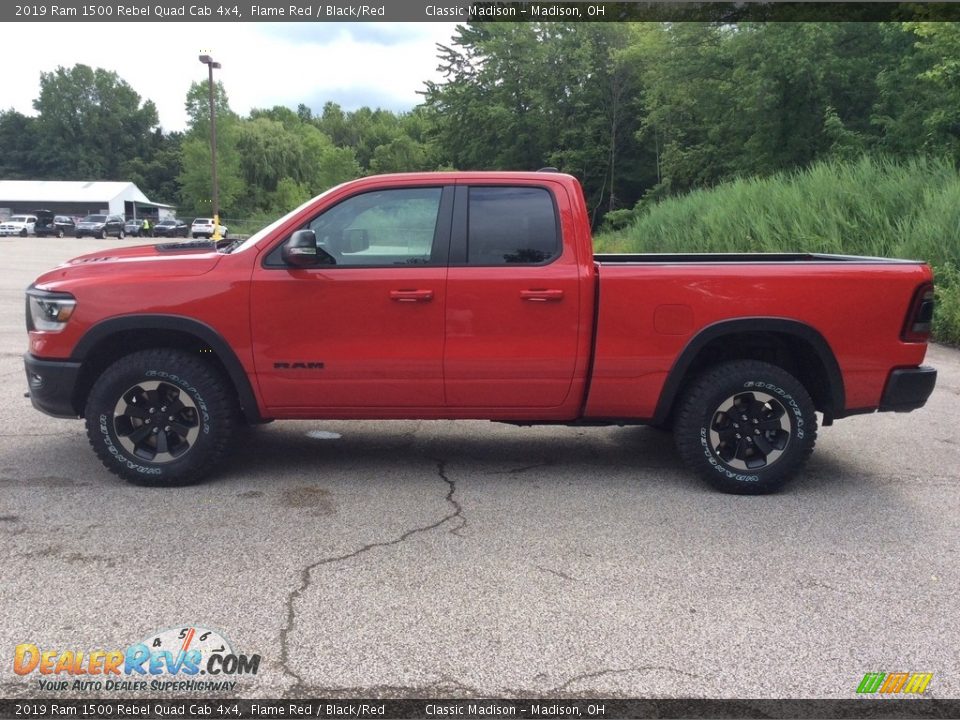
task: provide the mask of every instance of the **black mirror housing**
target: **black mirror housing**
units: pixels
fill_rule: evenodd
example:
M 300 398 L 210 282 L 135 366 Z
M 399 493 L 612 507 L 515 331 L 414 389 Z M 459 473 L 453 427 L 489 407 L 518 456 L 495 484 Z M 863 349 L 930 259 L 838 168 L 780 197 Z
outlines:
M 281 248 L 281 257 L 284 263 L 297 267 L 311 267 L 321 265 L 336 265 L 336 259 L 322 248 L 318 246 L 314 230 L 304 229 L 294 232 Z

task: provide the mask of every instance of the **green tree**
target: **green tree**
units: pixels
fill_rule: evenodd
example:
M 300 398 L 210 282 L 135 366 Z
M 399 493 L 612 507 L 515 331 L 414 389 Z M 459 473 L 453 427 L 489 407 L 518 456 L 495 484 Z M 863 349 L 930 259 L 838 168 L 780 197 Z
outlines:
M 315 195 L 336 185 L 361 176 L 361 170 L 352 147 L 336 147 L 331 138 L 311 124 L 304 123 L 296 129 L 297 142 L 304 148 L 305 164 L 303 181 L 309 193 Z
M 956 160 L 960 160 L 960 23 L 917 22 L 905 24 L 904 28 L 916 39 L 916 48 L 922 68 L 915 78 L 919 84 L 921 92 L 932 93 L 937 102 L 925 104 L 923 122 L 924 134 L 926 138 L 925 146 L 929 149 L 947 153 Z
M 140 95 L 114 72 L 79 64 L 68 69 L 61 66 L 54 71 L 41 73 L 39 97 L 32 103 L 37 112 L 35 165 L 38 173 L 46 178 L 52 175 L 66 179 L 122 180 L 121 166 L 128 159 L 149 154 L 151 133 L 158 123 L 156 108 L 151 100 L 141 101 Z
M 253 110 L 249 119 L 240 121 L 237 126 L 237 148 L 240 159 L 240 171 L 244 190 L 236 202 L 247 212 L 269 215 L 286 211 L 305 199 L 343 181 L 357 177 L 361 173 L 351 148 L 336 148 L 330 138 L 301 115 L 286 108 L 273 108 L 269 110 Z
M 632 203 L 644 185 L 644 168 L 631 160 L 645 157 L 635 138 L 640 116 L 638 73 L 625 52 L 634 38 L 627 27 L 611 24 L 519 23 L 475 23 L 459 26 L 450 44 L 439 46 L 440 69 L 444 75 L 444 82 L 427 84 L 424 108 L 434 122 L 433 138 L 437 156 L 462 169 L 536 169 L 550 164 L 580 176 L 590 206 L 605 210 Z
M 179 177 L 182 170 L 182 155 L 181 151 L 182 133 L 163 134 L 158 128 L 153 134 L 149 151 L 144 155 L 128 159 L 120 166 L 123 177 L 134 183 L 152 200 L 175 205 L 180 195 Z
M 838 153 L 844 156 L 876 147 L 879 132 L 873 116 L 882 96 L 880 78 L 898 62 L 888 28 L 876 23 L 746 23 L 738 25 L 680 23 L 643 26 L 637 31 L 637 40 L 627 53 L 640 70 L 646 112 L 638 138 L 656 152 L 659 183 L 650 193 L 654 198 L 712 184 L 742 175 L 767 175 L 785 169 L 804 167 L 816 159 Z
M 37 120 L 11 109 L 0 113 L 0 178 L 9 179 L 29 179 L 41 176 L 36 160 L 37 143 Z
M 181 209 L 188 213 L 212 214 L 212 182 L 208 86 L 206 82 L 194 82 L 188 91 L 185 105 L 189 120 L 189 127 L 181 143 L 181 170 L 179 176 Z M 226 93 L 221 84 L 216 82 L 214 103 L 216 114 L 217 163 L 220 210 L 225 217 L 232 217 L 237 210 L 243 210 L 236 203 L 244 191 L 244 184 L 241 174 L 240 154 L 237 146 L 240 120 L 230 108 Z

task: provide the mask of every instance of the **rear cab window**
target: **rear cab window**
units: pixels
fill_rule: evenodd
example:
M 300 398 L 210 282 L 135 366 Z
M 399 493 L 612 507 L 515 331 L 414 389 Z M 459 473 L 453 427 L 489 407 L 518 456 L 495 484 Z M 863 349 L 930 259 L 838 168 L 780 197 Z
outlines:
M 562 249 L 558 227 L 558 215 L 552 194 L 546 188 L 526 186 L 493 186 L 485 187 L 471 186 L 467 194 L 468 201 L 465 264 L 474 266 L 521 265 L 540 265 L 550 263 L 561 255 Z

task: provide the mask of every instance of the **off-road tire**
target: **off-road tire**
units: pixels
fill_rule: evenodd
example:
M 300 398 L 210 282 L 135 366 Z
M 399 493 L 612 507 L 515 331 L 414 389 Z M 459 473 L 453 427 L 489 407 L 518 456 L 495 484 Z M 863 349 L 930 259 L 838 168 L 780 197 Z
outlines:
M 87 401 L 85 411 L 87 436 L 96 454 L 109 470 L 133 484 L 151 486 L 178 486 L 200 482 L 219 465 L 230 448 L 240 417 L 237 399 L 228 381 L 213 366 L 190 354 L 174 349 L 154 349 L 136 352 L 120 359 L 106 369 L 94 384 Z M 156 406 L 168 402 L 172 408 L 178 403 L 184 408 L 171 410 L 177 419 L 166 426 L 167 417 L 159 418 L 161 407 L 146 408 L 150 399 L 157 399 Z M 164 438 L 141 436 L 148 419 L 150 432 L 164 433 Z M 190 428 L 182 435 L 178 434 L 176 428 Z
M 778 491 L 793 477 L 811 455 L 816 441 L 817 421 L 814 405 L 806 389 L 796 378 L 777 366 L 759 361 L 734 361 L 719 365 L 704 372 L 689 385 L 679 401 L 674 427 L 675 442 L 683 461 L 719 491 L 737 494 L 764 494 Z

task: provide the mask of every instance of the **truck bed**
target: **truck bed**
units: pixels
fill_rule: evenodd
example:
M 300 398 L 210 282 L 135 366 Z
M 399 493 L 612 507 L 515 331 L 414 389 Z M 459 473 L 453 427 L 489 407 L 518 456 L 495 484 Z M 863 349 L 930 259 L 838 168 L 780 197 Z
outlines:
M 601 263 L 649 263 L 668 264 L 683 263 L 819 263 L 905 264 L 922 264 L 922 261 L 863 256 L 815 253 L 610 253 L 594 254 L 594 261 Z
M 838 362 L 845 392 L 843 412 L 877 407 L 891 366 L 918 366 L 923 360 L 926 343 L 903 343 L 900 333 L 916 289 L 931 277 L 922 262 L 841 255 L 792 253 L 748 254 L 716 254 L 602 254 L 594 256 L 599 286 L 595 350 L 587 417 L 625 417 L 631 411 L 640 417 L 655 417 L 660 392 L 676 361 L 695 338 L 736 323 L 737 337 L 724 342 L 750 345 L 752 332 L 771 332 L 771 325 L 787 323 L 811 329 Z

